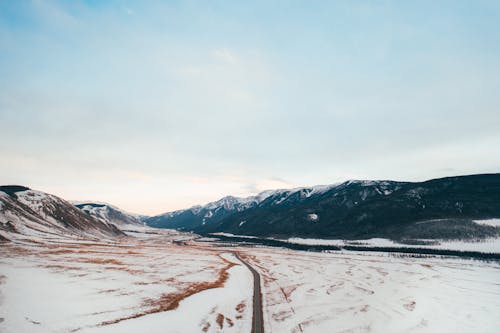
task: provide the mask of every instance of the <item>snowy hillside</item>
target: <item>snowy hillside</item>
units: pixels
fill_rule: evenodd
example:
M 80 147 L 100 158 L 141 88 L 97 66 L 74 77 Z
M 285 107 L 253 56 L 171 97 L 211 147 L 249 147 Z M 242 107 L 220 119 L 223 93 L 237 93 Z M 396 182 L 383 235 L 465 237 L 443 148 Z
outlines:
M 56 196 L 21 186 L 0 186 L 0 236 L 9 240 L 15 240 L 37 238 L 69 237 L 73 238 L 78 237 L 107 238 L 124 235 L 115 225 L 95 219 L 81 211 L 68 202 Z
M 101 221 L 105 223 L 110 223 L 114 224 L 119 227 L 130 225 L 144 225 L 135 216 L 124 211 L 116 207 L 106 203 L 84 202 L 76 203 L 72 202 L 75 206 L 92 217 Z

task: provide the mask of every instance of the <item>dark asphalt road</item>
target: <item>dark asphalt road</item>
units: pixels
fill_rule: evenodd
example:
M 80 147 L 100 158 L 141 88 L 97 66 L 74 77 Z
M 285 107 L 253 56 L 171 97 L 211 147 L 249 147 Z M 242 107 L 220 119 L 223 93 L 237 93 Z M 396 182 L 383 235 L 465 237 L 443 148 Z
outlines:
M 260 276 L 258 272 L 249 264 L 240 257 L 235 251 L 234 254 L 237 258 L 240 261 L 250 270 L 253 275 L 254 281 L 253 306 L 252 333 L 263 333 L 264 331 L 263 313 L 262 304 L 260 282 Z

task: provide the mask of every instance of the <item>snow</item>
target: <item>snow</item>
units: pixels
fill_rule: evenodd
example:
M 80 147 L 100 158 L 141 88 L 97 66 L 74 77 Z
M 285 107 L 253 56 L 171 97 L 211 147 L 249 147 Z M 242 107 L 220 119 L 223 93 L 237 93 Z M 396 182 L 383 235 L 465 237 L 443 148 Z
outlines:
M 83 237 L 92 237 L 102 239 L 115 238 L 104 232 L 109 228 L 107 224 L 102 224 L 103 229 L 100 229 L 101 224 L 97 223 L 87 228 L 76 229 L 67 227 L 61 220 L 61 218 L 57 219 L 59 212 L 67 212 L 69 218 L 74 217 L 76 213 L 81 214 L 78 210 L 69 203 L 57 197 L 43 193 L 29 190 L 29 191 L 16 192 L 17 200 L 9 196 L 0 196 L 0 201 L 4 205 L 4 209 L 0 210 L 0 223 L 10 223 L 6 230 L 0 230 L 1 236 L 15 242 L 37 241 L 38 242 L 49 241 L 53 239 L 72 239 L 74 242 Z M 79 222 L 75 217 L 74 221 Z
M 188 239 L 192 235 L 160 230 L 158 234 L 146 234 L 142 237 L 128 239 L 112 244 L 98 242 L 76 243 L 70 239 L 44 244 L 33 244 L 5 245 L 0 253 L 0 318 L 4 319 L 0 324 L 1 333 L 28 332 L 69 332 L 75 330 L 82 332 L 165 332 L 166 328 L 168 332 L 201 332 L 203 327 L 208 327 L 206 332 L 220 332 L 217 316 L 223 316 L 223 332 L 250 332 L 253 277 L 247 268 L 225 249 L 208 251 L 194 246 L 183 246 L 171 245 L 173 241 Z M 224 284 L 197 292 L 181 300 L 178 307 L 169 311 L 155 312 L 133 317 L 155 307 L 155 301 L 162 300 L 163 295 L 175 295 L 198 285 L 217 281 L 223 269 L 227 269 L 228 277 Z M 102 325 L 102 322 L 126 319 L 117 323 Z M 245 309 L 238 310 L 238 304 L 245 304 Z
M 493 219 L 477 220 L 472 221 L 476 223 L 478 224 L 485 225 L 487 225 L 496 227 L 500 227 L 500 219 L 496 218 L 491 218 Z
M 376 238 L 361 240 L 354 240 L 354 241 L 335 239 L 321 239 L 299 238 L 290 238 L 285 241 L 292 243 L 308 245 L 331 245 L 335 246 L 354 245 L 380 247 L 391 247 L 422 248 L 440 249 L 464 251 L 470 251 L 490 253 L 500 253 L 500 238 L 490 238 L 474 241 L 462 241 L 434 240 L 422 239 L 423 242 L 428 242 L 428 244 L 422 245 L 418 245 L 399 243 L 388 239 Z
M 162 214 L 161 216 L 172 217 L 179 215 L 188 210 L 191 210 L 195 215 L 200 213 L 203 210 L 208 210 L 204 217 L 208 218 L 212 217 L 214 212 L 221 208 L 225 208 L 227 210 L 237 210 L 239 211 L 244 210 L 261 203 L 271 196 L 281 194 L 285 194 L 285 196 L 280 199 L 275 201 L 275 204 L 279 204 L 285 200 L 291 195 L 298 192 L 302 192 L 304 197 L 308 198 L 314 195 L 318 195 L 326 192 L 340 185 L 337 182 L 336 184 L 324 185 L 319 185 L 308 187 L 300 187 L 289 189 L 267 190 L 259 193 L 253 196 L 243 197 L 227 196 L 213 202 L 210 202 L 204 205 L 196 205 L 184 210 L 179 210 Z
M 135 224 L 139 225 L 141 222 L 132 214 L 130 214 L 118 208 L 108 204 L 98 202 L 96 207 L 96 203 L 90 202 L 86 203 L 82 203 L 78 208 L 83 211 L 95 218 L 105 223 L 110 223 L 114 224 L 118 227 L 121 227 L 125 225 Z
M 238 315 L 236 307 L 243 299 L 247 304 L 252 302 L 248 291 L 252 289 L 252 277 L 247 269 L 241 265 L 229 269 L 230 277 L 226 284 L 221 288 L 210 289 L 194 295 L 184 300 L 176 310 L 159 313 L 131 320 L 126 321 L 113 325 L 82 330 L 82 332 L 94 333 L 133 333 L 137 332 L 164 333 L 167 326 L 168 332 L 177 333 L 196 333 L 200 332 L 200 323 L 210 323 L 210 328 L 208 332 L 219 332 L 217 323 L 209 318 L 211 314 L 223 313 L 226 317 L 233 318 Z M 224 332 L 249 332 L 251 329 L 251 314 L 248 310 L 243 317 L 234 323 L 234 326 L 228 327 L 227 322 L 225 322 Z
M 432 259 L 400 258 L 395 255 L 370 253 L 359 254 L 342 252 L 330 253 L 316 253 L 279 249 L 256 248 L 246 251 L 249 261 L 261 273 L 263 280 L 263 289 L 265 328 L 267 332 L 399 332 L 499 332 L 498 311 L 500 307 L 500 265 L 457 259 Z
M 312 214 L 308 214 L 307 217 L 310 221 L 316 222 L 319 218 L 319 216 L 317 214 L 313 213 Z
M 307 245 L 332 245 L 336 246 L 345 245 L 345 241 L 341 240 L 337 240 L 333 239 L 334 240 L 326 239 L 317 239 L 305 238 L 307 239 L 294 237 L 286 240 L 287 242 L 291 243 Z
M 498 311 L 500 304 L 500 264 L 448 258 L 413 258 L 398 254 L 376 253 L 356 253 L 345 251 L 319 253 L 264 247 L 223 247 L 207 238 L 198 243 L 194 234 L 131 225 L 128 234 L 134 236 L 113 241 L 65 238 L 57 235 L 35 242 L 27 240 L 2 246 L 0 253 L 0 319 L 0 333 L 31 332 L 35 333 L 76 331 L 86 333 L 189 332 L 247 332 L 251 331 L 253 280 L 251 273 L 230 251 L 236 251 L 260 273 L 264 307 L 263 312 L 267 332 L 436 332 L 499 332 Z M 155 302 L 168 300 L 174 295 L 181 295 L 192 287 L 198 291 L 181 299 L 178 306 L 167 311 L 144 312 L 155 308 Z M 354 244 L 343 240 L 289 239 L 296 242 Z M 371 239 L 358 242 L 381 246 L 396 245 L 388 239 Z M 218 281 L 224 271 L 228 273 L 225 282 L 206 289 L 194 287 Z M 214 235 L 240 236 L 224 233 Z M 101 325 L 110 321 L 119 322 Z
M 220 232 L 216 232 L 218 233 L 211 233 L 211 235 L 216 236 L 236 237 L 242 238 L 257 239 L 258 237 L 253 236 L 241 235 L 237 235 L 230 233 Z
M 29 207 L 36 212 L 42 212 L 42 207 L 44 207 L 44 202 L 45 202 L 51 199 L 56 199 L 48 194 L 42 192 L 31 190 L 23 191 L 16 192 L 17 200 L 23 204 Z
M 281 203 L 287 199 L 287 197 L 285 196 L 283 197 L 282 197 L 279 199 L 274 201 L 274 204 L 277 205 L 281 204 Z
M 100 205 L 107 206 L 124 214 L 132 217 L 137 218 L 141 216 L 141 214 L 131 213 L 124 210 L 116 206 L 109 203 L 103 201 L 89 200 L 85 201 L 77 200 L 69 200 L 70 203 L 76 206 L 77 205 L 84 205 L 89 206 L 92 204 L 96 204 Z

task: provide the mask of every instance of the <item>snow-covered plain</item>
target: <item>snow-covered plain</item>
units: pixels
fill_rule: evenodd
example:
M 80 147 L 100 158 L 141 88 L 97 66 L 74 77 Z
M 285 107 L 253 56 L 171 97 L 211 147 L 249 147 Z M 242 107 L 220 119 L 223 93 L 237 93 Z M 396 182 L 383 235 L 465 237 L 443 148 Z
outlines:
M 0 261 L 0 333 L 36 332 L 82 332 L 86 333 L 179 332 L 251 332 L 253 281 L 250 271 L 237 260 L 233 253 L 237 253 L 260 273 L 266 332 L 482 332 L 500 332 L 500 263 L 435 257 L 415 258 L 399 254 L 347 252 L 316 253 L 258 246 L 254 247 L 228 246 L 210 238 L 198 239 L 193 234 L 134 226 L 125 232 L 132 237 L 122 237 L 112 241 L 77 240 L 73 238 L 34 238 L 1 244 Z
M 500 332 L 500 265 L 496 264 L 456 259 L 403 257 L 381 253 L 354 253 L 349 252 L 317 253 L 260 247 L 245 251 L 242 255 L 260 272 L 263 280 L 264 317 L 267 332 L 482 332 Z
M 157 234 L 146 234 L 139 238 L 126 238 L 114 243 L 86 242 L 74 242 L 70 241 L 38 243 L 2 244 L 0 259 L 0 332 L 5 333 L 32 332 L 247 332 L 251 328 L 252 288 L 252 274 L 226 249 L 202 249 L 195 246 L 176 245 L 171 242 L 190 240 L 189 235 L 161 231 Z

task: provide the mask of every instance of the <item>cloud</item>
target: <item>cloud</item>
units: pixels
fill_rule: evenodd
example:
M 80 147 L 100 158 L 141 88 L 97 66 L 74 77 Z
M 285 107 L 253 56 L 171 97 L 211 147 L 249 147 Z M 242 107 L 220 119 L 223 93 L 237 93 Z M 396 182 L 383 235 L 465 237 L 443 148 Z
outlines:
M 230 51 L 226 48 L 221 48 L 223 49 L 216 49 L 212 51 L 212 56 L 217 60 L 226 63 L 230 64 L 234 64 L 238 62 L 238 58 Z

